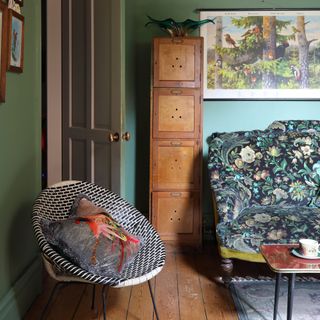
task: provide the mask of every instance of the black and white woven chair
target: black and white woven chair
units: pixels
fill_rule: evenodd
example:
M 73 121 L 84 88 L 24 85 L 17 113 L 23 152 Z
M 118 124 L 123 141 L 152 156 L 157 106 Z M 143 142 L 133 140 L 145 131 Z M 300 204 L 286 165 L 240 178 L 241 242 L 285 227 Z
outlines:
M 140 284 L 147 281 L 155 312 L 156 318 L 159 319 L 150 283 L 150 279 L 157 275 L 163 267 L 165 262 L 165 250 L 164 245 L 154 228 L 142 214 L 134 207 L 117 195 L 106 189 L 92 183 L 77 181 L 63 181 L 43 190 L 37 198 L 34 204 L 32 220 L 34 231 L 40 247 L 45 267 L 51 277 L 58 281 L 52 292 L 46 307 L 43 312 L 43 316 L 59 284 L 67 282 L 80 282 L 93 284 L 92 309 L 94 305 L 95 293 L 95 284 L 103 284 L 102 293 L 103 308 L 104 320 L 106 317 L 106 290 L 109 286 L 118 288 L 128 286 Z M 54 250 L 46 240 L 43 233 L 40 222 L 43 218 L 55 221 L 66 219 L 75 198 L 80 194 L 86 194 L 97 205 L 104 208 L 130 233 L 143 237 L 144 244 L 131 264 L 122 271 L 119 278 L 111 278 L 97 275 L 88 272 L 67 260 Z

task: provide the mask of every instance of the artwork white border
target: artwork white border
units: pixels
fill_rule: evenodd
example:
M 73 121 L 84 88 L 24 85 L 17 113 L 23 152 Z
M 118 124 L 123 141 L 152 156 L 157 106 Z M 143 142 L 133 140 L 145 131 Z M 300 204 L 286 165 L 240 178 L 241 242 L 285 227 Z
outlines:
M 205 100 L 263 100 L 267 99 L 276 100 L 320 100 L 320 89 L 214 89 L 208 88 L 207 69 L 208 38 L 208 30 L 209 30 L 215 27 L 210 23 L 201 26 L 200 36 L 204 37 L 204 71 L 203 84 L 204 91 L 203 96 Z M 222 10 L 224 9 L 219 10 L 199 9 L 200 15 L 200 20 L 207 19 L 213 19 L 218 16 L 227 17 L 259 16 L 289 16 L 293 17 L 302 15 L 305 16 L 319 17 L 319 24 L 318 39 L 317 43 L 320 43 L 320 9 L 311 9 L 305 10 L 299 9 L 291 10 L 287 9 L 275 10 Z

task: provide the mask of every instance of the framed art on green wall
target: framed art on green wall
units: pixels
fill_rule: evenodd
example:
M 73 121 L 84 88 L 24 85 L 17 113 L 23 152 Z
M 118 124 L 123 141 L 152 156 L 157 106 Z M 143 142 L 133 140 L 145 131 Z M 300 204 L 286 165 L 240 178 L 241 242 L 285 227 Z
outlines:
M 7 50 L 7 22 L 8 12 L 7 7 L 4 3 L 0 1 L 0 47 L 0 98 L 0 102 L 5 102 L 6 82 Z
M 215 24 L 204 25 L 201 29 L 201 34 L 204 38 L 204 78 L 204 99 L 320 99 L 320 10 L 283 10 L 200 10 L 200 19 L 215 19 Z
M 9 8 L 8 21 L 9 26 L 8 31 L 8 70 L 14 72 L 20 73 L 23 71 L 24 51 L 24 17 L 20 14 Z

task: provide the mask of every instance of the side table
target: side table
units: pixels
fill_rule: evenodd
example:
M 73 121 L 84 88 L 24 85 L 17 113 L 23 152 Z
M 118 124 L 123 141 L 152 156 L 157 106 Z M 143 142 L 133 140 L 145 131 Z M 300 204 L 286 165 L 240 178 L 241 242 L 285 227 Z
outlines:
M 283 273 L 288 274 L 289 279 L 288 284 L 288 291 L 287 314 L 287 320 L 292 320 L 292 314 L 293 298 L 295 282 L 295 277 L 297 273 L 320 273 L 320 259 L 305 259 L 296 257 L 291 253 L 291 249 L 299 247 L 297 244 L 292 245 L 282 244 L 265 244 L 260 247 L 260 251 L 270 269 L 276 273 L 275 295 L 274 304 L 274 309 L 273 320 L 277 319 L 278 306 L 279 294 L 279 284 Z

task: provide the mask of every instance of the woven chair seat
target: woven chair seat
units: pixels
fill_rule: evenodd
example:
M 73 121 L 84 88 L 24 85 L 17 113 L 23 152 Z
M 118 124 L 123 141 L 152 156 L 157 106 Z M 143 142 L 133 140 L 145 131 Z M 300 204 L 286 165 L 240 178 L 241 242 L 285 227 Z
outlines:
M 70 277 L 74 281 L 80 281 L 106 285 L 114 287 L 121 287 L 138 284 L 147 281 L 160 272 L 164 265 L 165 261 L 165 250 L 164 245 L 156 231 L 146 218 L 133 206 L 117 195 L 106 189 L 92 183 L 77 181 L 66 181 L 47 188 L 42 191 L 34 203 L 32 221 L 36 237 L 43 255 L 61 273 L 65 272 L 66 278 Z M 79 194 L 85 194 L 98 206 L 105 208 L 128 232 L 137 236 L 141 236 L 144 240 L 144 244 L 134 259 L 120 274 L 118 278 L 101 276 L 89 272 L 74 264 L 59 254 L 47 241 L 44 235 L 40 222 L 43 218 L 54 221 L 61 220 L 68 218 L 70 210 L 73 204 L 75 199 Z

